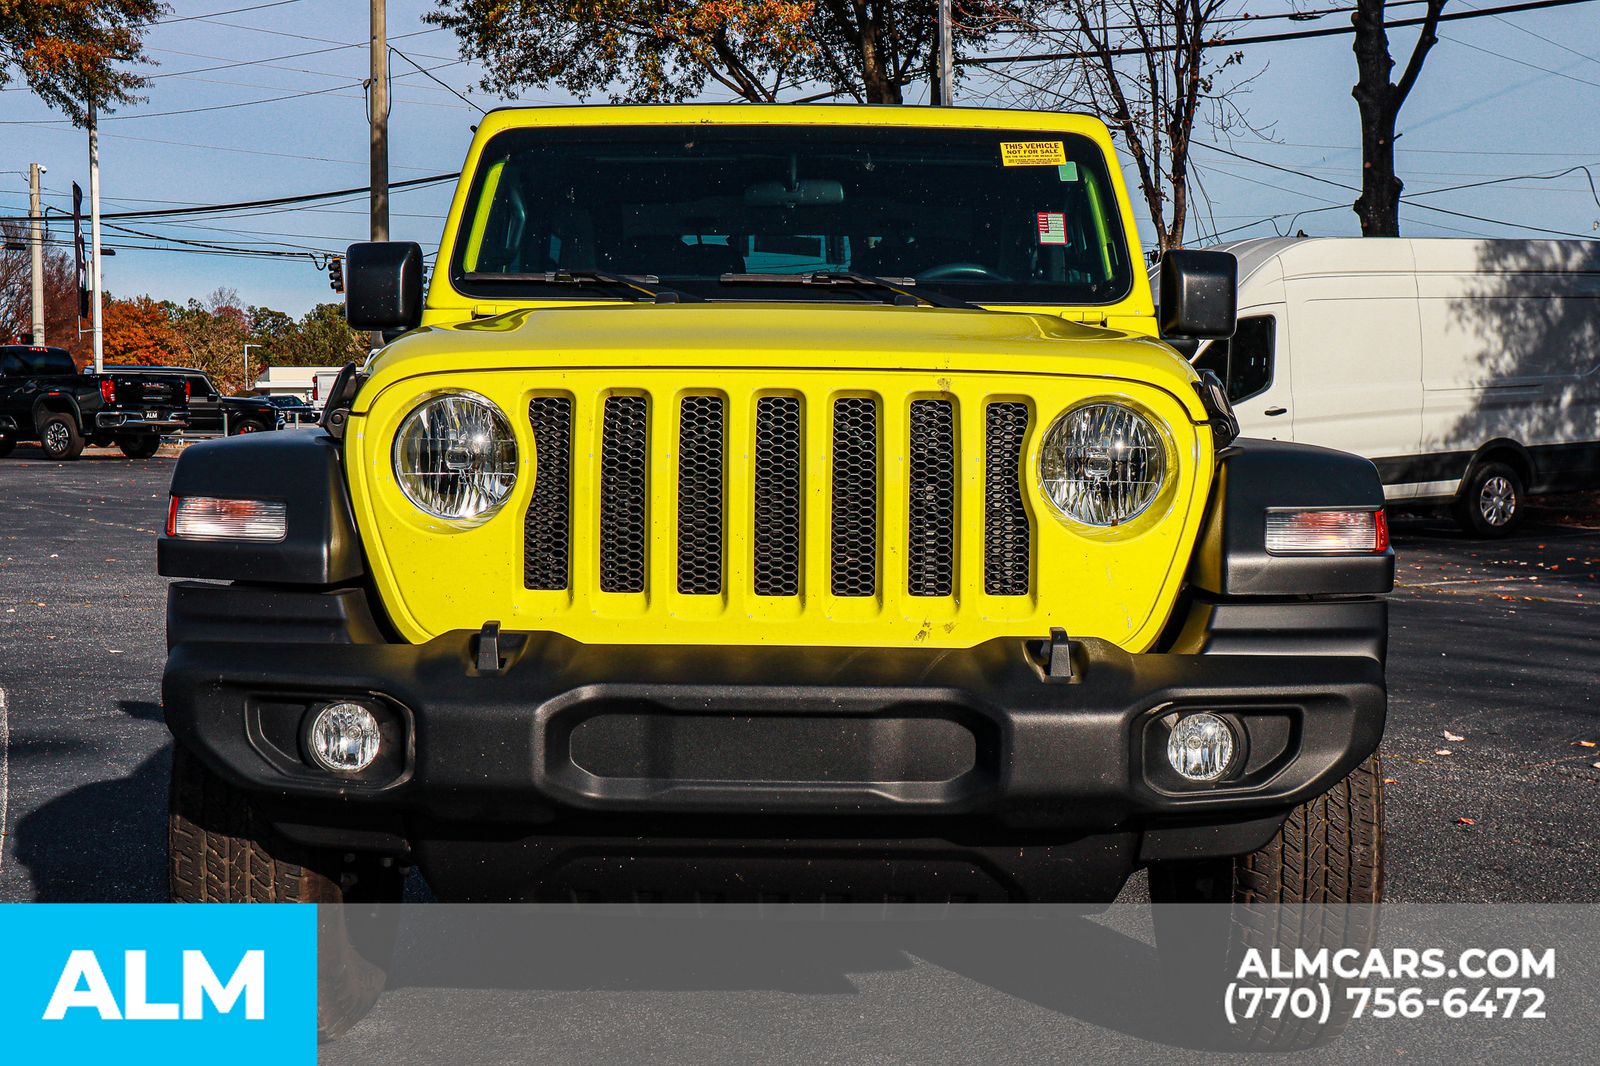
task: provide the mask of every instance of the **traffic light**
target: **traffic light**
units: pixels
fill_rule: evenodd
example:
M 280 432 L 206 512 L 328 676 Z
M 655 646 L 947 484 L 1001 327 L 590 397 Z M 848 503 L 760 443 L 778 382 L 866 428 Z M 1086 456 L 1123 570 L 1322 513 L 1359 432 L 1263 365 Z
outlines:
M 345 289 L 343 258 L 337 256 L 330 259 L 327 269 L 329 277 L 330 288 L 337 293 L 343 293 Z

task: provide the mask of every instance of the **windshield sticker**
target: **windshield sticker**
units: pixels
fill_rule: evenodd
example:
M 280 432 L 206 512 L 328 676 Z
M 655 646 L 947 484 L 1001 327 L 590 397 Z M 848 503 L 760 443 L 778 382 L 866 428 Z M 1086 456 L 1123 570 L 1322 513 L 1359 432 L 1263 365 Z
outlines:
M 1030 141 L 1028 142 L 1004 142 L 1000 144 L 1003 166 L 1060 166 L 1067 163 L 1063 141 Z
M 1060 181 L 1070 183 L 1079 181 L 1079 174 L 1077 164 L 1073 162 L 1068 162 L 1058 166 L 1058 176 Z
M 1037 212 L 1037 224 L 1038 240 L 1041 245 L 1064 245 L 1068 243 L 1066 235 L 1065 216 L 1063 212 L 1046 212 Z

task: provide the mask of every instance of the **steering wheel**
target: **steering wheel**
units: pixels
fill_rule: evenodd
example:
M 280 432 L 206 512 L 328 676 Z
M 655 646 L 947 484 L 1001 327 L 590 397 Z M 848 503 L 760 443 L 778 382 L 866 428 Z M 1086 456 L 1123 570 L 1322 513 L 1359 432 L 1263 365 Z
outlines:
M 959 279 L 1003 281 L 1008 279 L 980 263 L 972 262 L 951 262 L 938 265 L 918 273 L 917 278 L 926 280 Z

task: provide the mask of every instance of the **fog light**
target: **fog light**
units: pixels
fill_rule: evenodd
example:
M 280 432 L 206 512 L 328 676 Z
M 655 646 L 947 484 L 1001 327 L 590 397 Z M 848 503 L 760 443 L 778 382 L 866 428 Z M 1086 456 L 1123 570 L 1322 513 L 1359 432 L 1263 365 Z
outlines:
M 368 767 L 377 756 L 380 746 L 379 726 L 373 713 L 361 705 L 350 703 L 336 703 L 324 707 L 316 716 L 310 729 L 309 746 L 312 756 L 324 768 L 337 772 L 358 772 Z
M 1221 717 L 1210 713 L 1201 712 L 1184 716 L 1174 728 L 1170 736 L 1167 750 L 1169 761 L 1175 771 L 1186 779 L 1194 781 L 1211 781 L 1220 777 L 1227 768 L 1235 750 L 1235 740 L 1232 729 Z

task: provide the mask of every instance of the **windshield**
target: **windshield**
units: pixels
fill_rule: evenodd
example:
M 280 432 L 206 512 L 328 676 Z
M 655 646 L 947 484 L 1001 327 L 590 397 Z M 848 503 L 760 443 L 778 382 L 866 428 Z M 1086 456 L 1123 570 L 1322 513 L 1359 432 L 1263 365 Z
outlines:
M 897 127 L 697 125 L 510 130 L 491 140 L 475 175 L 450 266 L 451 283 L 463 294 L 493 298 L 593 299 L 598 291 L 586 284 L 553 286 L 543 275 L 573 270 L 656 277 L 678 289 L 714 299 L 884 299 L 884 293 L 865 286 L 743 285 L 725 275 L 851 272 L 901 280 L 971 302 L 1105 305 L 1128 293 L 1132 276 L 1115 198 L 1100 152 L 1089 139 L 1059 132 L 923 129 Z

